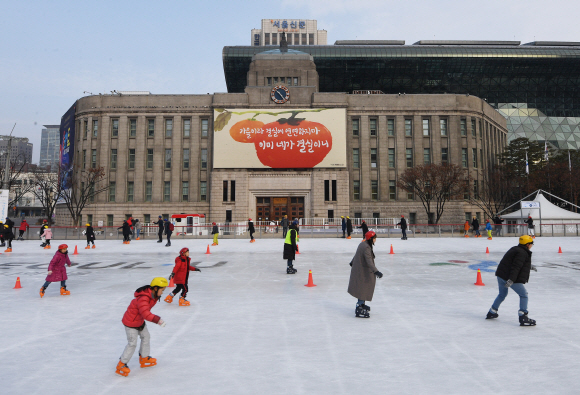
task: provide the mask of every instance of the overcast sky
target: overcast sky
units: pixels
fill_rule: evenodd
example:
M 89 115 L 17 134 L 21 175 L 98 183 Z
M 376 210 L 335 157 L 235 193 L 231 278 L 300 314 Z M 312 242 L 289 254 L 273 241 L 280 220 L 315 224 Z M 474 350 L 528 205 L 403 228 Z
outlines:
M 34 163 L 39 159 L 42 124 L 59 124 L 61 115 L 86 91 L 97 94 L 117 90 L 146 90 L 159 94 L 181 94 L 226 92 L 220 51 L 227 45 L 250 45 L 250 29 L 259 28 L 261 19 L 318 19 L 318 28 L 327 30 L 329 45 L 340 39 L 398 39 L 410 44 L 422 39 L 459 40 L 517 40 L 523 43 L 536 40 L 549 41 L 580 41 L 580 26 L 575 19 L 580 10 L 580 1 L 560 0 L 545 1 L 529 0 L 495 1 L 448 0 L 432 1 L 351 0 L 233 1 L 122 1 L 5 1 L 1 2 L 0 39 L 0 134 L 8 134 L 16 121 L 15 135 L 30 138 L 34 146 Z

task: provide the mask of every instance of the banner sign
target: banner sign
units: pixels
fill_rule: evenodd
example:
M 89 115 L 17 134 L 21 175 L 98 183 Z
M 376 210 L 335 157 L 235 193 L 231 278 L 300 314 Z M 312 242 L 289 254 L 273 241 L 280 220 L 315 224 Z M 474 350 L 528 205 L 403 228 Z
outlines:
M 75 123 L 76 102 L 61 118 L 60 131 L 60 160 L 59 162 L 61 171 L 60 172 L 60 182 L 63 190 L 69 189 L 71 185 L 71 180 L 73 168 L 74 160 Z
M 9 195 L 9 190 L 0 190 L 0 218 L 3 222 L 4 218 L 9 217 L 8 213 Z
M 521 208 L 524 209 L 524 208 L 531 209 L 539 209 L 540 207 L 540 202 L 532 201 L 522 201 L 521 204 Z
M 346 168 L 346 109 L 268 109 L 215 109 L 214 114 L 214 168 Z

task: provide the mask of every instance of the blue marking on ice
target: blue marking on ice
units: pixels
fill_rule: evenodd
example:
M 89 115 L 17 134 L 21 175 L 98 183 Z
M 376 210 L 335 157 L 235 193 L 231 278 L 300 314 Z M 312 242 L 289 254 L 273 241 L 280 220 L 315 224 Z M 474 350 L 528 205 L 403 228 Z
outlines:
M 479 261 L 479 263 L 470 265 L 468 267 L 469 269 L 476 270 L 480 269 L 483 272 L 495 272 L 495 270 L 493 269 L 489 269 L 489 267 L 498 265 L 498 263 L 494 261 L 482 260 L 483 261 Z

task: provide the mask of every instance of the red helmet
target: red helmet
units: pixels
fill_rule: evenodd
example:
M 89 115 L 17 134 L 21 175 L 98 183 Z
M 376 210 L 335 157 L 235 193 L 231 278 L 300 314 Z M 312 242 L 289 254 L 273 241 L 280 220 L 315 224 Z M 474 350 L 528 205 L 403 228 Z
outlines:
M 184 255 L 185 253 L 189 251 L 189 249 L 185 247 L 186 248 L 182 248 L 180 251 L 180 255 Z
M 402 219 L 404 216 L 405 215 L 401 215 Z
M 48 222 L 45 218 L 43 221 L 44 223 Z
M 252 221 L 251 217 L 250 219 L 249 217 L 248 221 Z
M 61 249 L 68 249 L 68 245 L 66 244 L 62 244 L 58 246 L 59 251 Z
M 214 223 L 213 221 L 212 225 L 216 225 L 215 221 Z
M 376 236 L 376 234 L 373 230 L 369 230 L 365 235 L 365 240 L 369 240 Z

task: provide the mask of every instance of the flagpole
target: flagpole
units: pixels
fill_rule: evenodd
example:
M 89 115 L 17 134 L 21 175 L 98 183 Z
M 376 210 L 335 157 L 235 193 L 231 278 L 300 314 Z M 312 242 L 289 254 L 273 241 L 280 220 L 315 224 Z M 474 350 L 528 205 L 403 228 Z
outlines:
M 548 155 L 547 140 L 545 140 L 545 148 L 544 153 L 545 159 L 548 163 L 547 162 L 548 168 L 548 178 L 549 188 L 551 192 L 551 184 L 550 169 L 550 165 Z
M 571 202 L 574 202 L 573 195 L 572 181 L 571 164 L 570 149 L 568 150 L 569 158 L 569 170 L 570 186 L 570 190 L 571 194 L 570 199 Z M 576 210 L 577 212 L 577 209 Z

